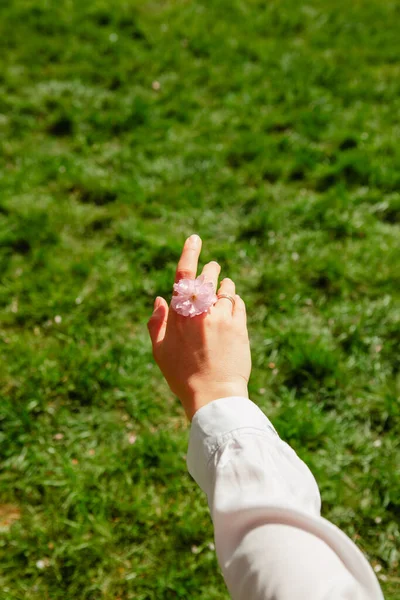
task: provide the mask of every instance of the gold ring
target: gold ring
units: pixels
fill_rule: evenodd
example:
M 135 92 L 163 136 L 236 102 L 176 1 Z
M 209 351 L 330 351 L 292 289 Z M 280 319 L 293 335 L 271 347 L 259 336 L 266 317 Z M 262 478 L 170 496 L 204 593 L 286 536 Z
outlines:
M 217 297 L 218 299 L 223 298 L 229 299 L 232 303 L 232 307 L 234 308 L 235 304 L 235 299 L 231 296 L 227 294 L 218 294 Z

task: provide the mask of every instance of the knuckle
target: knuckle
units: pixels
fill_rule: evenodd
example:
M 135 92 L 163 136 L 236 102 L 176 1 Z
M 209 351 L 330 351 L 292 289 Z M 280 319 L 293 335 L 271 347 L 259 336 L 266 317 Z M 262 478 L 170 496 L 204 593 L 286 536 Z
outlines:
M 249 337 L 247 328 L 245 325 L 241 325 L 238 329 L 238 332 L 241 339 L 246 342 L 249 342 Z
M 232 322 L 232 315 L 224 311 L 223 312 L 221 311 L 219 315 L 219 323 L 221 324 L 225 327 Z
M 213 318 L 206 318 L 202 323 L 203 326 L 205 330 L 209 331 L 215 327 L 215 320 L 216 316 L 215 314 L 211 317 Z

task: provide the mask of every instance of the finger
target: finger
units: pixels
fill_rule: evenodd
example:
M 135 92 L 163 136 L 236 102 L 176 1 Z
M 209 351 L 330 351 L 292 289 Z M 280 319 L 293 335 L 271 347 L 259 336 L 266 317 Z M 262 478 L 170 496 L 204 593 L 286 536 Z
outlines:
M 218 291 L 217 295 L 221 294 L 225 294 L 230 296 L 235 300 L 235 284 L 230 278 L 226 278 L 222 280 L 222 281 Z M 222 311 L 226 313 L 232 314 L 233 308 L 233 303 L 227 298 L 219 298 L 215 306 L 217 311 Z
M 157 297 L 154 304 L 154 311 L 147 324 L 153 347 L 153 348 L 157 346 L 164 338 L 168 317 L 169 310 L 168 305 L 165 299 L 161 297 Z
M 233 313 L 233 318 L 240 324 L 245 328 L 246 328 L 247 324 L 247 315 L 245 302 L 243 300 L 237 293 L 235 296 L 235 305 Z
M 212 261 L 208 263 L 203 267 L 202 274 L 205 276 L 205 280 L 208 281 L 212 282 L 215 290 L 217 289 L 218 281 L 218 277 L 220 273 L 221 269 L 220 265 L 216 262 Z
M 185 242 L 181 256 L 178 263 L 175 279 L 175 284 L 182 278 L 196 279 L 196 276 L 199 256 L 201 251 L 201 238 L 195 234 L 188 238 Z

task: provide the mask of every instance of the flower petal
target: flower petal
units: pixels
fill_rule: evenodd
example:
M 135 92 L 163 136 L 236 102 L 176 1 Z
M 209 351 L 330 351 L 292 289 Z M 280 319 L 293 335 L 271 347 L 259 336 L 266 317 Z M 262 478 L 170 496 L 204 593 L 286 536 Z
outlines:
M 192 317 L 208 311 L 211 306 L 217 301 L 213 283 L 205 280 L 204 274 L 202 274 L 194 280 L 186 279 L 181 279 L 178 283 L 174 284 L 174 290 L 177 294 L 171 298 L 171 306 L 175 311 L 184 316 L 188 316 Z

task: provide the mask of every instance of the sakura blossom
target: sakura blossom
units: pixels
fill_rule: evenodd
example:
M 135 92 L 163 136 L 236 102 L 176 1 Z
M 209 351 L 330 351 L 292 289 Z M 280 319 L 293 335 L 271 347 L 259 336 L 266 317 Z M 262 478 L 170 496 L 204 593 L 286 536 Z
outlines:
M 172 297 L 171 306 L 175 311 L 184 316 L 194 317 L 208 311 L 211 306 L 216 303 L 218 299 L 215 293 L 214 284 L 209 281 L 205 281 L 205 277 L 203 274 L 194 279 L 182 279 L 177 283 L 174 284 L 173 288 L 177 295 Z

